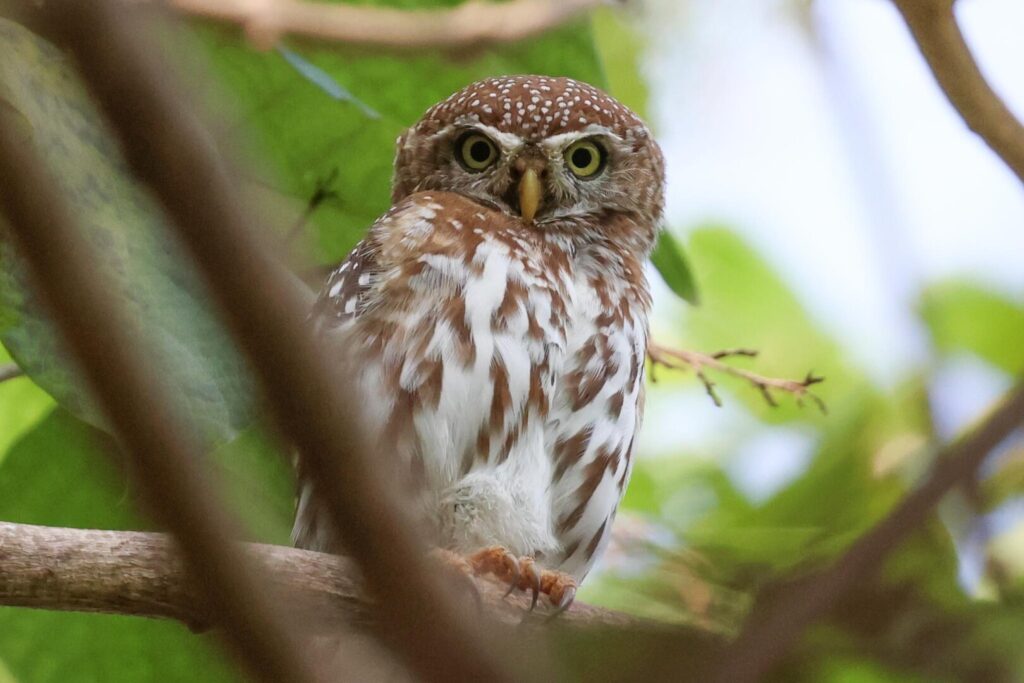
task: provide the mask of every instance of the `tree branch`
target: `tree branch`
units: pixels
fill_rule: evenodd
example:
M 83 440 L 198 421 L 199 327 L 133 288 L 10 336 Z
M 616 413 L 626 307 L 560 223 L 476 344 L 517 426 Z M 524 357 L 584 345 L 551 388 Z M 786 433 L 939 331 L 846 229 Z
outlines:
M 1024 128 L 985 79 L 971 53 L 957 24 L 953 8 L 954 0 L 892 0 L 902 15 L 938 83 L 947 97 L 971 130 L 980 135 L 1024 183 Z
M 759 352 L 749 349 L 731 349 L 708 354 L 689 350 L 675 349 L 650 342 L 646 353 L 652 364 L 651 380 L 655 381 L 653 367 L 661 365 L 671 369 L 692 369 L 716 406 L 721 407 L 722 402 L 715 389 L 715 383 L 705 374 L 705 369 L 709 369 L 742 379 L 757 389 L 768 404 L 774 408 L 778 405 L 772 393 L 777 391 L 793 395 L 801 407 L 804 399 L 810 399 L 824 413 L 828 412 L 822 399 L 810 391 L 810 387 L 823 382 L 824 378 L 809 372 L 803 380 L 782 379 L 766 377 L 750 371 L 728 365 L 721 359 L 735 357 L 756 357 Z
M 271 48 L 286 34 L 355 45 L 410 49 L 436 47 L 451 48 L 467 48 L 519 41 L 552 29 L 602 4 L 610 4 L 615 0 L 515 0 L 500 3 L 471 0 L 451 9 L 408 10 L 291 0 L 171 0 L 170 5 L 181 12 L 240 25 L 254 44 L 261 49 Z
M 194 628 L 217 623 L 218 615 L 185 571 L 183 559 L 169 535 L 157 533 L 71 529 L 0 522 L 0 605 L 56 610 L 111 613 L 178 620 Z M 313 631 L 330 630 L 342 625 L 367 624 L 375 612 L 349 561 L 336 556 L 281 546 L 246 543 L 238 544 L 245 555 L 265 568 L 274 585 L 296 602 L 292 604 L 313 618 L 303 625 Z M 475 583 L 483 603 L 502 621 L 519 624 L 528 613 L 529 599 L 517 593 L 504 598 L 504 587 L 494 580 L 478 579 Z M 621 626 L 638 623 L 625 614 L 576 602 L 558 619 L 570 625 Z M 542 618 L 525 621 L 526 624 L 543 624 Z

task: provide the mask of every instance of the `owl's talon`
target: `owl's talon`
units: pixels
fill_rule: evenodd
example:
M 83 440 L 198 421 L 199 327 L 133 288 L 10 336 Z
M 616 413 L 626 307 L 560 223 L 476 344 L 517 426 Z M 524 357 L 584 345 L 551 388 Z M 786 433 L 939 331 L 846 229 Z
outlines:
M 577 588 L 574 586 L 566 586 L 562 593 L 561 597 L 557 600 L 555 611 L 549 616 L 549 620 L 554 619 L 569 609 L 575 599 Z
M 511 553 L 506 551 L 502 559 L 506 562 L 506 567 L 511 574 L 508 588 L 504 594 L 503 599 L 507 597 L 518 588 L 521 580 L 521 562 Z
M 525 570 L 529 582 L 528 587 L 532 592 L 531 604 L 529 610 L 532 612 L 536 607 L 541 590 L 542 584 L 542 579 L 540 571 L 538 570 L 534 561 L 530 558 L 525 558 L 520 565 L 526 565 Z
M 503 598 L 518 590 L 529 591 L 531 595 L 530 611 L 535 610 L 541 593 L 547 595 L 554 606 L 561 611 L 568 608 L 575 596 L 576 582 L 572 576 L 561 572 L 542 569 L 533 557 L 524 557 L 518 558 L 502 546 L 494 546 L 483 549 L 464 558 L 458 556 L 461 560 L 460 566 L 468 573 L 477 576 L 488 574 L 508 583 Z M 446 555 L 455 553 L 443 551 Z

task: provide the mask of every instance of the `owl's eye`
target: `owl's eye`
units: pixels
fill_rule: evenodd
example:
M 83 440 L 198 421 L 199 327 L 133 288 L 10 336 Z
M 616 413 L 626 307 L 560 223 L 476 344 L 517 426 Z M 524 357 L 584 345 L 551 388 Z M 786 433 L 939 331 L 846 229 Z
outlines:
M 589 178 L 594 176 L 603 169 L 606 153 L 602 147 L 592 140 L 581 140 L 572 144 L 565 150 L 564 157 L 566 164 L 572 173 L 580 178 Z
M 496 145 L 488 138 L 480 133 L 470 133 L 460 138 L 456 147 L 456 155 L 461 164 L 468 170 L 474 172 L 482 171 L 494 163 L 499 155 Z

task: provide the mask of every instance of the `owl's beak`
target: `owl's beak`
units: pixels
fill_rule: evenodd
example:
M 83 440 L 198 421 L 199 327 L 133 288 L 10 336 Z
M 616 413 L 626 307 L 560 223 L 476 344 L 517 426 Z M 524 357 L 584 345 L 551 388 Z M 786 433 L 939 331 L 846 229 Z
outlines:
M 526 223 L 532 222 L 541 203 L 544 191 L 540 179 L 536 170 L 528 167 L 523 173 L 518 185 L 519 205 L 521 216 Z

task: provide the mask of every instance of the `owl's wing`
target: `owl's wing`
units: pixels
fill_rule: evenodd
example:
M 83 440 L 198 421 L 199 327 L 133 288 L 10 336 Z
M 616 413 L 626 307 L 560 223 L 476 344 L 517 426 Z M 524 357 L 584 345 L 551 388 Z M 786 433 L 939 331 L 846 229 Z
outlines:
M 310 319 L 318 333 L 332 329 L 355 319 L 365 308 L 372 283 L 379 271 L 377 256 L 378 251 L 376 241 L 371 234 L 359 243 L 339 266 L 329 276 L 310 313 Z
M 377 244 L 372 232 L 349 253 L 346 258 L 329 276 L 310 312 L 308 320 L 317 335 L 322 335 L 355 321 L 364 310 L 374 279 L 379 271 Z M 295 524 L 292 533 L 292 542 L 297 547 L 328 552 L 338 552 L 337 536 L 332 530 L 327 511 L 315 491 L 312 480 L 305 468 L 303 460 L 297 452 L 294 460 L 297 488 Z

